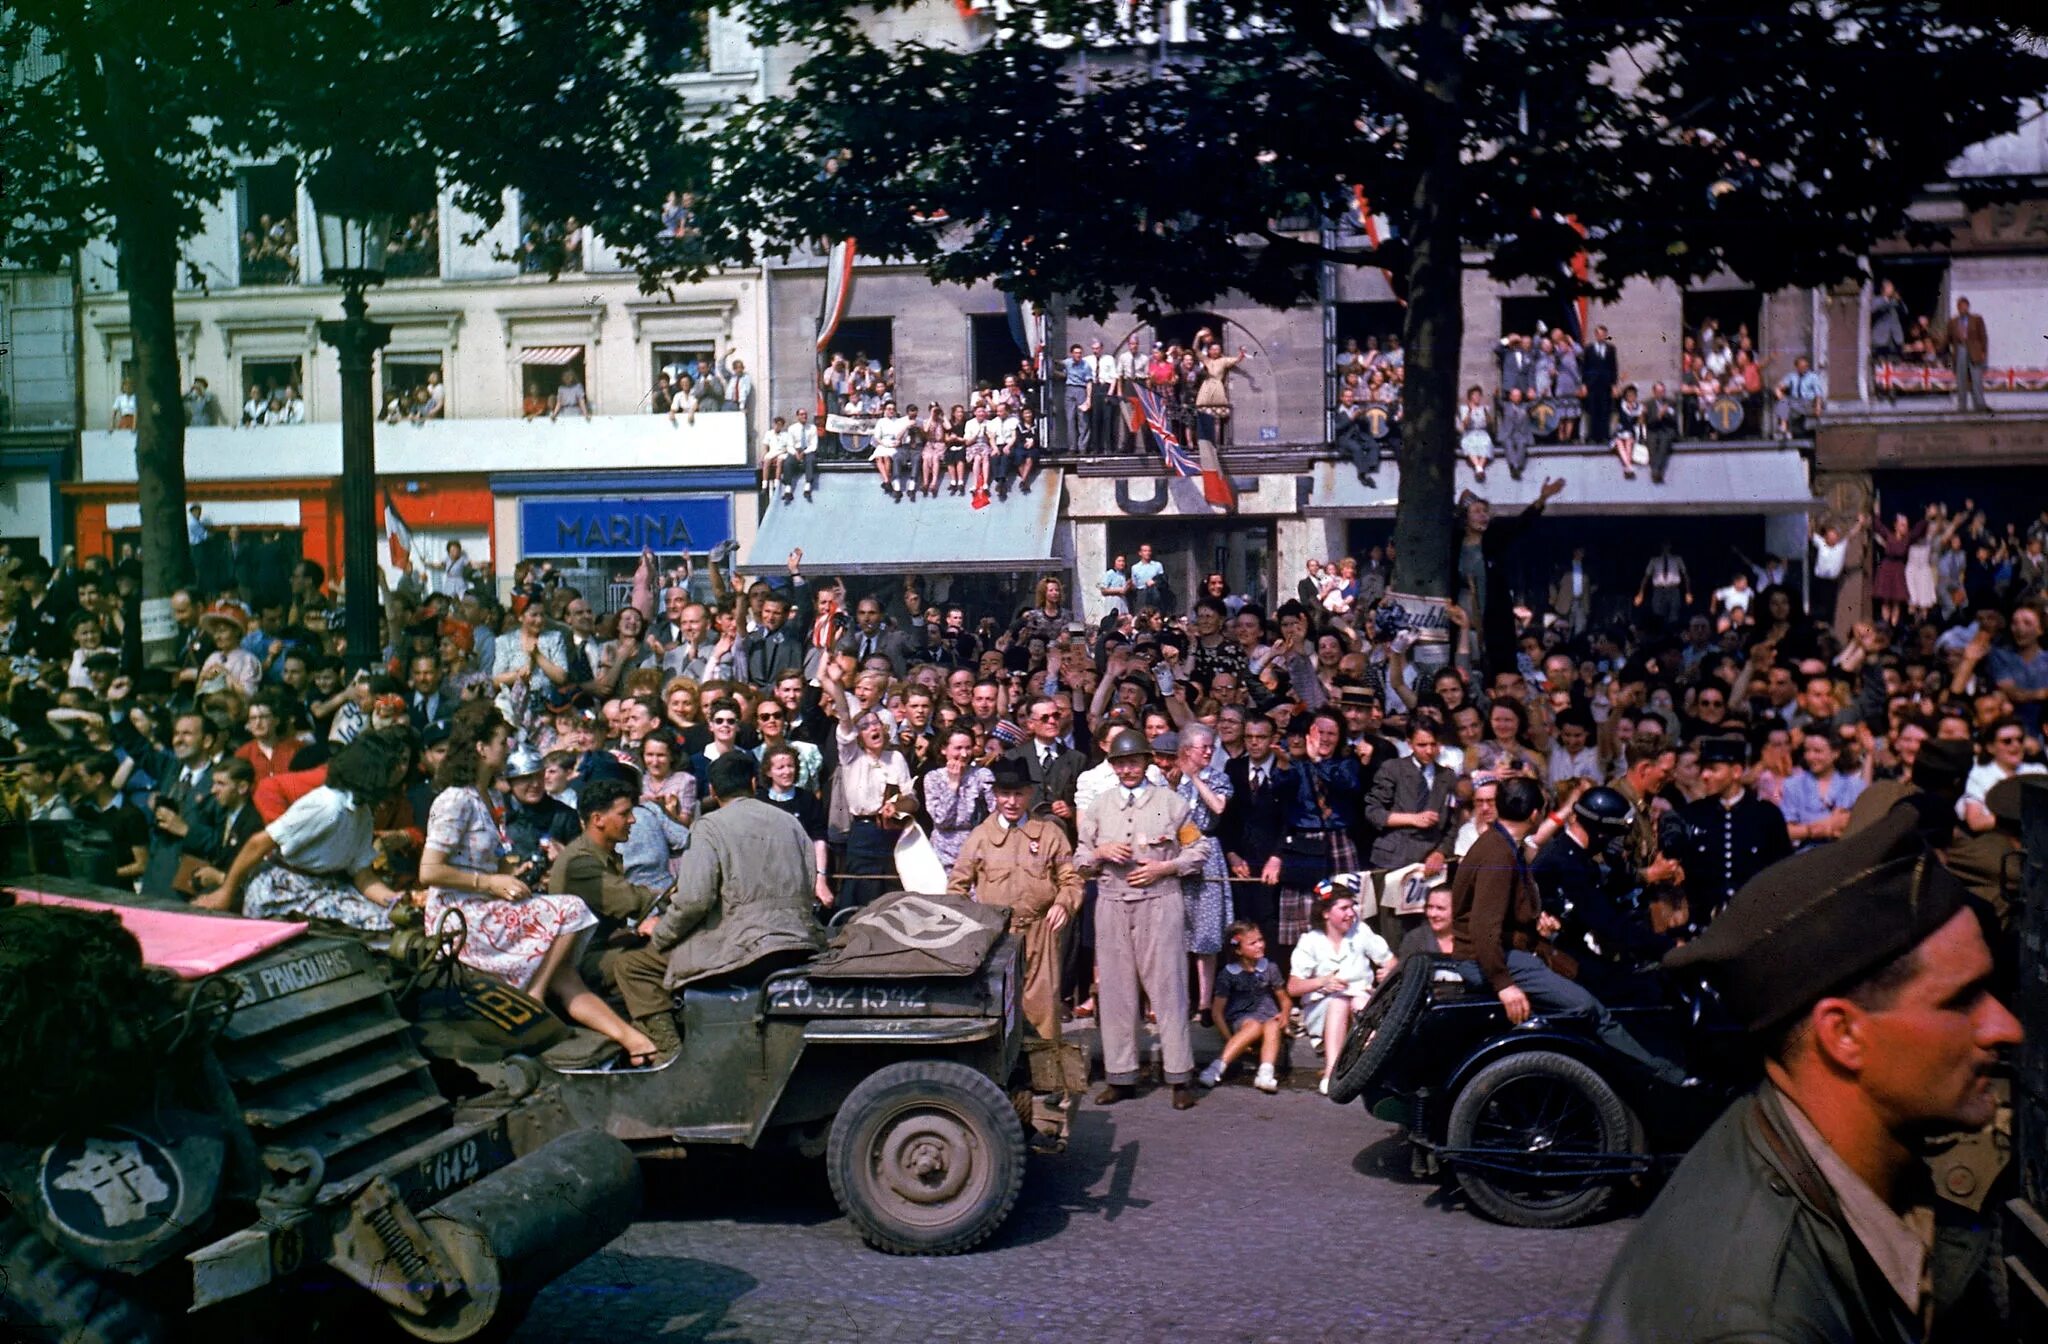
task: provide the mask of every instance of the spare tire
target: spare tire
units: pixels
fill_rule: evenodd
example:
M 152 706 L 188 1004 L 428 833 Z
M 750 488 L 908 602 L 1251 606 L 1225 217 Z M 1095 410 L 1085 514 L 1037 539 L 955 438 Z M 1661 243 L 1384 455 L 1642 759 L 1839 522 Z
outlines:
M 1330 1100 L 1346 1104 L 1362 1095 L 1383 1071 L 1419 1019 L 1426 1005 L 1432 970 L 1426 958 L 1398 966 L 1394 975 L 1380 986 L 1362 1010 L 1353 1017 L 1328 1088 Z

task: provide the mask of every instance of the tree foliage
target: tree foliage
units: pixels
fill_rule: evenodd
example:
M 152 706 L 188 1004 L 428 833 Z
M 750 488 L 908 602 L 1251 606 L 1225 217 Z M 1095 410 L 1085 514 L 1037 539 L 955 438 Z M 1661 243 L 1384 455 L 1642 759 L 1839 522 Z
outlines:
M 745 259 L 794 239 L 855 236 L 866 254 L 916 261 L 938 281 L 983 282 L 1089 315 L 1198 308 L 1229 294 L 1280 307 L 1313 299 L 1324 263 L 1386 268 L 1409 306 L 1395 581 L 1418 592 L 1450 592 L 1453 409 L 1463 325 L 1461 277 L 1470 253 L 1498 280 L 1533 278 L 1553 293 L 1612 295 L 1632 276 L 1688 281 L 1729 271 L 1765 289 L 1826 283 L 1856 273 L 1874 241 L 1916 231 L 1906 209 L 1960 149 L 2013 127 L 2025 99 L 2048 87 L 2048 61 L 1994 2 L 1955 18 L 1938 5 L 1809 0 L 1753 7 L 1708 0 L 1550 0 L 1543 4 L 1410 0 L 1387 6 L 1326 0 L 1186 0 L 1192 39 L 1174 46 L 1125 27 L 1157 11 L 1104 0 L 1014 0 L 979 43 L 876 42 L 869 7 L 836 0 L 765 0 L 750 11 L 764 36 L 809 49 L 785 93 L 748 109 L 726 138 L 705 221 L 714 250 Z M 1359 191 L 1393 226 L 1377 247 L 1342 242 Z
M 1805 3 L 1767 6 L 1601 0 L 1421 6 L 1424 15 L 1454 11 L 1460 40 L 1447 70 L 1424 21 L 1344 27 L 1362 7 L 1319 1 L 1190 0 L 1190 25 L 1219 37 L 1172 46 L 1089 41 L 1113 28 L 1123 4 L 1021 0 L 971 49 L 875 41 L 865 5 L 804 0 L 753 11 L 765 36 L 813 48 L 784 94 L 749 108 L 730 131 L 705 219 L 721 252 L 743 258 L 802 238 L 858 236 L 863 253 L 917 261 L 942 280 L 985 281 L 1097 315 L 1121 304 L 1163 310 L 1201 305 L 1228 291 L 1281 306 L 1313 297 L 1319 261 L 1404 270 L 1418 223 L 1415 193 L 1439 116 L 1448 115 L 1463 187 L 1446 220 L 1492 275 L 1575 290 L 1568 262 L 1592 240 L 1587 291 L 1612 296 L 1632 276 L 1691 281 L 1726 270 L 1765 288 L 1826 283 L 1857 272 L 1873 240 L 1913 231 L 1904 211 L 1962 147 L 2012 128 L 2025 99 L 2048 88 L 2048 60 L 1996 18 L 1948 23 L 1936 5 Z M 1393 243 L 1326 250 L 1313 229 L 1275 229 L 1276 222 L 1336 223 L 1352 213 L 1356 186 L 1394 223 Z
M 667 77 L 702 63 L 707 5 L 675 0 L 171 0 L 18 0 L 0 11 L 0 70 L 13 86 L 0 108 L 0 255 L 18 264 L 57 266 L 91 240 L 113 238 L 121 255 L 136 365 L 138 486 L 143 512 L 144 592 L 159 599 L 192 573 L 184 538 L 183 428 L 172 314 L 180 277 L 177 250 L 204 226 L 206 209 L 232 185 L 237 164 L 292 153 L 311 168 L 338 150 L 374 157 L 389 181 L 357 185 L 361 197 L 399 180 L 442 181 L 485 229 L 503 217 L 507 192 L 518 192 L 527 218 L 577 217 L 607 238 L 646 281 L 702 271 L 702 257 L 659 230 L 664 193 L 698 184 L 707 149 L 689 134 L 695 118 Z M 305 239 L 303 278 L 318 278 L 317 253 Z

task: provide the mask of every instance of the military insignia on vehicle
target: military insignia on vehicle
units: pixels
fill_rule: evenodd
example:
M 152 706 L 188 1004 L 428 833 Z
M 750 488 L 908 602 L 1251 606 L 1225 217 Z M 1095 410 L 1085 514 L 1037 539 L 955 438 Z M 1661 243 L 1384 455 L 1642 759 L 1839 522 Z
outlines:
M 95 1134 L 62 1138 L 45 1152 L 40 1179 L 43 1198 L 52 1218 L 72 1234 L 90 1243 L 150 1238 L 178 1205 L 183 1181 L 169 1154 L 154 1141 L 128 1130 L 117 1129 Z

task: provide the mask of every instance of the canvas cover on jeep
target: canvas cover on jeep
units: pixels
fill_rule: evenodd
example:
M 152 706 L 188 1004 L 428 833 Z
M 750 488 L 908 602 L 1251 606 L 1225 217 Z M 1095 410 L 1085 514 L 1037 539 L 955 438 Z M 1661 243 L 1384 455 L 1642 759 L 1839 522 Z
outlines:
M 847 918 L 835 932 L 825 952 L 805 969 L 812 979 L 879 979 L 970 976 L 979 970 L 1008 928 L 1008 910 L 951 896 L 898 892 L 883 896 Z

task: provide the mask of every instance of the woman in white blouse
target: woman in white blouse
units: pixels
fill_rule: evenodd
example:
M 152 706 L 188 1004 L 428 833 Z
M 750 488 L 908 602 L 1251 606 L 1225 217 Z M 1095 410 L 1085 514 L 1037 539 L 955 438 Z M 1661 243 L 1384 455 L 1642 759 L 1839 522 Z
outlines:
M 1355 898 L 1343 889 L 1331 889 L 1318 897 L 1315 912 L 1316 927 L 1304 934 L 1292 953 L 1287 990 L 1302 1006 L 1304 1024 L 1312 1044 L 1324 1050 L 1325 1064 L 1319 1088 L 1325 1095 L 1347 1034 L 1350 1017 L 1368 1001 L 1374 988 L 1398 964 L 1390 947 L 1377 933 L 1358 921 Z
M 822 692 L 838 711 L 835 739 L 839 755 L 840 795 L 844 803 L 847 840 L 845 878 L 839 891 L 835 909 L 856 908 L 891 890 L 897 883 L 894 855 L 897 830 L 915 811 L 912 774 L 904 756 L 890 744 L 891 722 L 880 708 L 864 709 L 844 685 L 840 659 L 827 659 L 822 666 Z

